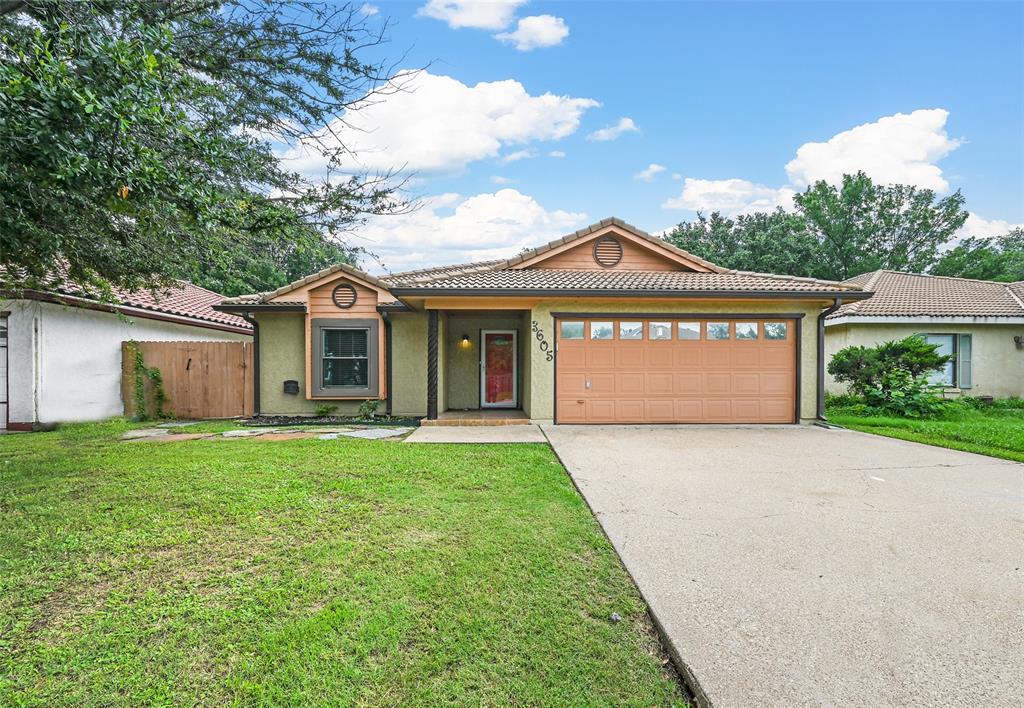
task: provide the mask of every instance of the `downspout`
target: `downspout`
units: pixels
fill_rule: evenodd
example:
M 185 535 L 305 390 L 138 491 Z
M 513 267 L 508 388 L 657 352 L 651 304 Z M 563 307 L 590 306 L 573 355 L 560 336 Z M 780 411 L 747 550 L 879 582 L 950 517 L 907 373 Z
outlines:
M 381 315 L 384 322 L 385 334 L 385 367 L 386 385 L 385 412 L 388 417 L 392 416 L 393 408 L 392 367 L 392 325 L 388 312 L 382 312 Z
M 843 304 L 843 297 L 836 297 L 833 305 L 821 311 L 818 318 L 817 337 L 817 391 L 816 418 L 820 421 L 827 421 L 825 413 L 825 321 L 827 317 L 839 309 Z
M 253 415 L 255 417 L 260 415 L 261 406 L 260 395 L 260 334 L 259 325 L 252 312 L 239 313 L 239 315 L 253 327 L 253 406 L 254 410 Z

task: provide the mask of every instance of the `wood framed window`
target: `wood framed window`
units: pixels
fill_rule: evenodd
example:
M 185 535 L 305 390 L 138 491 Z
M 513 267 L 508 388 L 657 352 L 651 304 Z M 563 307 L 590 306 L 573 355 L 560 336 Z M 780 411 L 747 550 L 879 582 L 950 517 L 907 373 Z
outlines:
M 313 397 L 377 397 L 379 390 L 379 369 L 378 362 L 379 322 L 374 319 L 316 319 L 312 321 Z

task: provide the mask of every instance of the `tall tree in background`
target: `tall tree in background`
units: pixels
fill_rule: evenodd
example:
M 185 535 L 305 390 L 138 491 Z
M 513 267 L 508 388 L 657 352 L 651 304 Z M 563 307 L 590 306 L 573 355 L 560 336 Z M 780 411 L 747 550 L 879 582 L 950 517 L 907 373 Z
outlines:
M 844 176 L 842 185 L 838 187 L 819 181 L 794 198 L 795 214 L 778 209 L 772 214 L 760 213 L 728 219 L 716 212 L 679 225 L 665 236 L 668 242 L 729 268 L 838 280 L 881 268 L 923 273 L 937 261 L 940 246 L 948 242 L 967 219 L 963 196 L 958 192 L 937 201 L 934 192 L 904 185 L 878 186 L 862 173 Z
M 795 208 L 804 218 L 819 244 L 818 270 L 830 279 L 843 280 L 861 273 L 881 268 L 922 273 L 936 261 L 940 246 L 949 241 L 967 218 L 963 197 L 959 191 L 938 201 L 933 191 L 905 185 L 879 186 L 862 172 L 853 175 L 845 175 L 839 187 L 820 181 L 794 197 Z
M 387 26 L 370 27 L 359 7 L 307 0 L 159 0 L 83 1 L 31 0 L 0 3 L 0 271 L 0 288 L 42 286 L 57 265 L 82 286 L 138 288 L 183 276 L 222 278 L 225 289 L 273 287 L 290 260 L 301 254 L 308 260 L 335 259 L 346 250 L 329 240 L 371 215 L 404 209 L 389 176 L 351 171 L 353 161 L 332 128 L 365 100 L 395 90 L 393 67 L 376 57 Z M 289 170 L 275 155 L 274 148 L 299 145 L 327 167 L 327 174 L 309 175 Z
M 937 275 L 1007 282 L 1024 281 L 1024 229 L 1016 228 L 1001 237 L 987 239 L 974 237 L 963 240 L 955 247 L 944 253 L 932 269 L 930 273 Z

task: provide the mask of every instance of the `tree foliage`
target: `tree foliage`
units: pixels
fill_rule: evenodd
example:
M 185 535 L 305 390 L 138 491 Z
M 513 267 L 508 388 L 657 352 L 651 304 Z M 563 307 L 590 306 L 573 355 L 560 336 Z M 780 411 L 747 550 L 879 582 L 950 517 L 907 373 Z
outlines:
M 289 259 L 345 250 L 329 241 L 370 215 L 403 209 L 389 176 L 351 170 L 352 157 L 332 135 L 332 127 L 364 99 L 394 90 L 392 67 L 372 57 L 387 25 L 371 28 L 357 6 L 307 0 L 158 0 L 86 1 L 27 0 L 0 4 L 0 263 L 5 287 L 39 285 L 59 266 L 79 284 L 136 288 L 183 276 L 220 278 L 237 271 L 247 259 L 267 270 L 265 278 L 252 271 L 242 280 L 261 289 L 278 281 Z M 328 166 L 323 174 L 311 175 L 289 170 L 274 149 L 297 144 Z
M 939 248 L 962 226 L 967 216 L 962 195 L 958 192 L 937 201 L 934 192 L 904 185 L 879 186 L 862 173 L 844 176 L 842 185 L 836 187 L 821 180 L 794 198 L 795 212 L 791 213 L 778 209 L 772 214 L 760 213 L 728 219 L 716 212 L 707 217 L 699 214 L 695 221 L 679 225 L 665 237 L 671 243 L 729 268 L 840 280 L 878 268 L 922 272 L 936 261 Z
M 1017 228 L 998 238 L 986 239 L 973 237 L 963 240 L 956 247 L 944 252 L 930 272 L 937 275 L 1007 282 L 1024 281 L 1024 229 Z

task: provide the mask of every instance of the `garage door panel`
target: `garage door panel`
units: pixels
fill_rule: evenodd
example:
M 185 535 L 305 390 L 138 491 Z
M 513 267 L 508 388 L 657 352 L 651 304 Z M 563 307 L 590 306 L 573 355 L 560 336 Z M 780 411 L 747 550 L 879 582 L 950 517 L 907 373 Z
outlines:
M 637 372 L 626 372 L 617 375 L 617 382 L 616 393 L 632 396 L 643 395 L 645 388 L 645 377 L 643 373 Z
M 702 374 L 698 373 L 677 373 L 673 375 L 673 393 L 678 394 L 697 394 L 701 393 L 702 387 Z
M 730 326 L 728 340 L 706 340 L 708 319 L 702 320 L 701 339 L 678 340 L 678 328 L 673 322 L 672 339 L 650 340 L 650 318 L 643 319 L 642 339 L 618 340 L 622 318 L 603 316 L 601 322 L 613 321 L 613 338 L 600 340 L 583 339 L 561 341 L 556 360 L 557 420 L 566 423 L 701 423 L 790 422 L 794 421 L 796 377 L 796 345 L 792 323 L 787 324 L 787 340 L 735 340 L 735 326 Z M 775 321 L 779 318 L 750 316 L 743 319 L 760 323 L 758 333 L 764 333 L 764 320 Z M 711 318 L 711 322 L 722 322 L 729 318 Z M 590 334 L 589 317 L 584 331 Z M 631 323 L 642 318 L 624 318 Z
M 673 374 L 670 372 L 655 372 L 645 374 L 645 393 L 650 394 L 664 394 L 671 393 L 673 389 Z
M 586 351 L 586 367 L 588 370 L 601 369 L 609 369 L 614 368 L 614 363 L 615 349 L 607 342 L 600 341 L 592 344 Z

